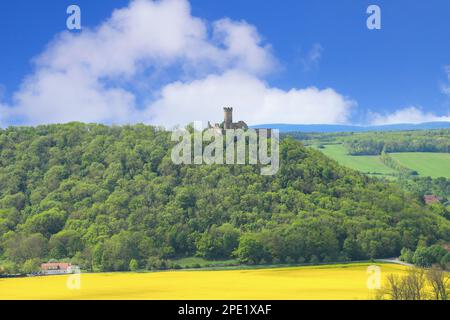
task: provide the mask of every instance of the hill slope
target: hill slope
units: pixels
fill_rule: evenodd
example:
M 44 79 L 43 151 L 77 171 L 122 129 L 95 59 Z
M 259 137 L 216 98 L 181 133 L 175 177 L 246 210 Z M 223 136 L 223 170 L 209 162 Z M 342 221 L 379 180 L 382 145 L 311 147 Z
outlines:
M 200 165 L 180 166 L 173 164 L 170 158 L 171 145 L 169 134 L 149 126 L 139 125 L 119 127 L 90 124 L 71 123 L 63 125 L 11 128 L 0 131 L 0 260 L 9 268 L 34 269 L 41 260 L 68 258 L 90 270 L 126 270 L 138 267 L 162 268 L 167 258 L 197 255 L 217 259 L 235 256 L 245 263 L 280 262 L 309 262 L 390 257 L 398 254 L 403 246 L 414 249 L 419 241 L 430 244 L 440 240 L 450 241 L 450 221 L 428 210 L 394 184 L 379 181 L 342 167 L 319 152 L 305 147 L 291 139 L 283 140 L 280 147 L 280 170 L 275 176 L 260 176 L 257 166 L 241 165 Z

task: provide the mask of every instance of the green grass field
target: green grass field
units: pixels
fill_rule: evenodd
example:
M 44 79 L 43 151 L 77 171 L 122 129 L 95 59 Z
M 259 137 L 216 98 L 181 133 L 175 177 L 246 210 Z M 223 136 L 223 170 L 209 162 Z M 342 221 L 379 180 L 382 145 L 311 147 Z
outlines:
M 406 152 L 404 153 L 390 153 L 389 155 L 405 167 L 417 171 L 419 175 L 424 177 L 429 176 L 433 178 L 442 177 L 450 178 L 450 153 L 414 152 Z M 347 154 L 346 148 L 341 144 L 334 144 L 332 145 L 326 145 L 319 150 L 329 157 L 337 161 L 342 165 L 347 167 L 370 175 L 381 176 L 388 178 L 394 178 L 396 171 L 387 166 L 381 161 L 379 156 L 354 156 Z
M 433 178 L 442 177 L 450 178 L 450 153 L 436 153 L 414 152 L 408 153 L 391 153 L 390 156 L 396 160 L 404 166 L 409 168 L 418 172 L 420 176 L 429 176 Z
M 325 145 L 325 148 L 319 150 L 329 157 L 339 162 L 340 164 L 355 170 L 368 174 L 374 175 L 393 176 L 396 172 L 392 169 L 383 164 L 378 156 L 356 156 L 348 155 L 345 147 L 341 144 L 335 144 L 333 145 Z

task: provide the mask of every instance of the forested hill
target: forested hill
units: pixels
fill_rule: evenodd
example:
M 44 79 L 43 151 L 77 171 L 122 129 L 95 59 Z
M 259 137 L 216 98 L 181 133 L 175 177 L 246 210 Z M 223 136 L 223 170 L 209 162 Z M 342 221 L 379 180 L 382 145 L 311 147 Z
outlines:
M 379 181 L 342 167 L 317 151 L 305 148 L 294 139 L 283 139 L 280 148 L 280 170 L 275 176 L 261 176 L 259 168 L 247 165 L 198 165 L 182 166 L 173 164 L 170 157 L 171 145 L 169 133 L 150 126 L 140 125 L 118 127 L 90 124 L 71 123 L 62 125 L 8 128 L 0 132 L 0 263 L 11 268 L 33 269 L 39 261 L 69 259 L 87 269 L 100 270 L 128 270 L 130 266 L 151 267 L 159 260 L 198 255 L 208 258 L 227 258 L 234 255 L 244 263 L 312 262 L 390 257 L 398 255 L 403 247 L 414 249 L 418 243 L 431 245 L 441 240 L 450 241 L 450 222 L 419 203 L 394 184 Z

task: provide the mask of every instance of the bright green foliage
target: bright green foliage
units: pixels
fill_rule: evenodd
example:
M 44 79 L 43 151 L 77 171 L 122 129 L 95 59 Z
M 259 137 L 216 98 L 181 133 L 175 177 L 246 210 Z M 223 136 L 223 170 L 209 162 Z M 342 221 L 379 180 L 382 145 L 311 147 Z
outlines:
M 139 264 L 137 260 L 135 259 L 131 259 L 130 263 L 129 264 L 129 270 L 132 271 L 137 271 L 139 268 Z
M 414 252 L 411 250 L 407 248 L 402 248 L 400 257 L 399 257 L 401 261 L 403 261 L 409 263 L 413 263 Z
M 23 273 L 29 274 L 38 272 L 40 271 L 40 267 L 41 261 L 39 258 L 32 258 L 34 259 L 30 259 L 26 260 L 22 266 L 21 271 Z

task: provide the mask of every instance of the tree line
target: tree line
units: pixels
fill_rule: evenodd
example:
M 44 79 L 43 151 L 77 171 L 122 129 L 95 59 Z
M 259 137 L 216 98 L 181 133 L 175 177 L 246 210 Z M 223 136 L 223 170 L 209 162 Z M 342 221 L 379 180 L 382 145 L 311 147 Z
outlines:
M 441 152 L 446 153 L 450 152 L 450 129 L 440 129 L 438 130 L 404 131 L 398 132 L 380 132 L 360 133 L 348 136 L 342 139 L 350 155 L 379 155 L 383 152 L 391 153 L 396 152 Z

